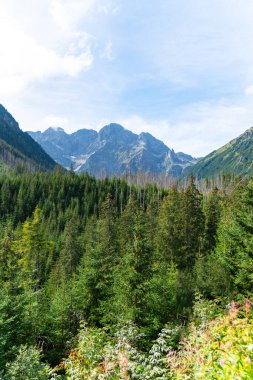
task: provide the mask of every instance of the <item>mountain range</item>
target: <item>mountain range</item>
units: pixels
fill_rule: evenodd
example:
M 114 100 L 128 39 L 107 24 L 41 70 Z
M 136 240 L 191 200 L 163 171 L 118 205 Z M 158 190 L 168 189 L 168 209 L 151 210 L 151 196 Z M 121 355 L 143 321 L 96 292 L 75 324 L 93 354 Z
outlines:
M 19 125 L 10 113 L 0 104 L 0 159 L 1 167 L 5 166 L 11 168 L 19 165 L 31 171 L 41 170 L 50 170 L 57 164 L 43 149 L 38 143 L 34 141 L 28 133 L 22 131 L 19 127 Z
M 172 149 L 168 148 L 162 141 L 158 140 L 148 133 L 136 134 L 115 123 L 107 125 L 98 132 L 94 130 L 82 129 L 70 134 L 66 133 L 62 128 L 49 128 L 44 132 L 24 132 L 19 128 L 19 124 L 4 107 L 0 104 L 0 167 L 12 168 L 18 165 L 23 167 L 32 172 L 39 170 L 51 170 L 58 164 L 66 168 L 72 167 L 75 172 L 88 172 L 96 177 L 115 176 L 121 176 L 127 174 L 136 174 L 140 173 L 151 174 L 154 178 L 166 176 L 172 179 L 176 179 L 192 175 L 199 179 L 214 177 L 222 173 L 226 173 L 243 176 L 253 176 L 253 127 L 224 146 L 201 159 L 197 159 L 184 153 L 177 153 Z
M 71 134 L 67 134 L 62 128 L 49 128 L 44 132 L 28 132 L 33 139 L 38 142 L 49 155 L 58 163 L 66 168 L 73 167 L 74 172 L 88 172 L 96 177 L 115 176 L 120 176 L 129 173 L 134 175 L 138 173 L 147 173 L 155 175 L 165 175 L 174 178 L 179 178 L 186 169 L 195 164 L 198 160 L 189 155 L 180 152 L 176 154 L 173 149 L 168 148 L 162 141 L 158 140 L 148 133 L 135 134 L 118 124 L 113 123 L 103 127 L 98 133 L 94 130 L 81 129 Z

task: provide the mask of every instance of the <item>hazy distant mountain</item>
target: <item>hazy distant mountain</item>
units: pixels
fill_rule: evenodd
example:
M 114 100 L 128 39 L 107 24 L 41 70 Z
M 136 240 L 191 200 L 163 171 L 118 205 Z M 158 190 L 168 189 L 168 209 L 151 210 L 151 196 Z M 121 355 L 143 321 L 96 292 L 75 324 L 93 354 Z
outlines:
M 20 165 L 32 171 L 39 169 L 48 170 L 52 169 L 56 164 L 53 160 L 42 148 L 37 142 L 33 140 L 29 134 L 24 132 L 20 129 L 18 124 L 11 114 L 0 104 L 0 161 L 1 165 L 6 165 L 11 168 Z
M 223 172 L 224 173 L 239 175 L 244 176 L 248 176 L 253 175 L 253 126 L 244 133 L 221 148 L 211 153 L 205 157 L 201 159 L 198 163 L 191 168 L 186 171 L 186 174 L 192 174 L 198 179 L 211 177 L 219 174 Z
M 44 149 L 54 160 L 66 168 L 72 166 L 76 172 L 88 172 L 98 177 L 103 176 L 119 176 L 128 173 L 136 174 L 139 172 L 160 175 L 166 174 L 175 177 L 179 177 L 186 168 L 196 163 L 197 159 L 183 153 L 176 153 L 170 149 L 162 142 L 158 140 L 148 133 L 135 134 L 118 124 L 109 124 L 101 129 L 100 132 L 83 129 L 71 134 L 67 134 L 62 128 L 50 128 L 43 132 L 28 132 Z

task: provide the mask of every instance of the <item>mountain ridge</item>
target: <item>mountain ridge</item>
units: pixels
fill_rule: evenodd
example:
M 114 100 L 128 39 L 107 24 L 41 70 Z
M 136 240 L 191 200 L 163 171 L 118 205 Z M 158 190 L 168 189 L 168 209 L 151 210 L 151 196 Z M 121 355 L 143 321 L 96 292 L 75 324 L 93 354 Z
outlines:
M 181 152 L 176 152 L 154 136 L 147 132 L 137 134 L 116 123 L 111 123 L 103 127 L 98 132 L 92 129 L 81 129 L 71 133 L 66 133 L 62 127 L 50 127 L 43 132 L 24 132 L 19 128 L 19 124 L 4 106 L 0 104 L 0 166 L 14 167 L 20 164 L 30 171 L 43 170 L 51 170 L 57 163 L 66 168 L 72 168 L 76 172 L 88 172 L 96 177 L 104 177 L 121 176 L 127 174 L 135 175 L 141 173 L 157 177 L 164 176 L 173 180 L 183 178 L 192 175 L 198 179 L 203 179 L 216 176 L 221 173 L 245 176 L 253 176 L 253 126 L 223 146 L 204 157 L 197 159 L 188 154 Z
M 200 160 L 193 166 L 185 171 L 184 175 L 192 175 L 199 179 L 203 179 L 216 176 L 221 173 L 228 174 L 232 174 L 242 176 L 249 176 L 253 175 L 253 127 L 252 127 L 220 148 L 212 152 Z
M 7 110 L 4 106 L 0 104 L 0 143 L 1 147 L 0 154 L 0 161 L 8 167 L 14 167 L 20 164 L 27 169 L 31 171 L 35 171 L 40 169 L 47 170 L 51 170 L 56 164 L 53 160 L 33 138 L 28 133 L 21 130 L 18 123 L 14 118 Z
M 28 132 L 44 149 L 57 162 L 66 168 L 72 166 L 75 172 L 88 172 L 93 175 L 98 177 L 111 176 L 119 176 L 127 173 L 136 174 L 139 172 L 157 175 L 167 175 L 177 179 L 187 167 L 194 164 L 198 160 L 192 156 L 182 153 L 176 154 L 173 149 L 168 148 L 164 143 L 148 133 L 144 132 L 137 134 L 116 123 L 111 123 L 101 128 L 99 132 L 91 129 L 81 129 L 75 132 L 68 134 L 61 128 L 49 128 L 43 132 Z

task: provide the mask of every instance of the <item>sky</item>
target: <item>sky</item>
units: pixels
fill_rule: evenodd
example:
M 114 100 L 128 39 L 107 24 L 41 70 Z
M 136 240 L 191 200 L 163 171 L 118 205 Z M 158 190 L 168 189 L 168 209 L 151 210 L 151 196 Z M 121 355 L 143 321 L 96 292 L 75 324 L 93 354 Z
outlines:
M 17 120 L 23 130 L 42 131 L 51 126 L 64 128 L 69 133 L 82 128 L 98 129 L 111 122 L 117 122 L 136 133 L 147 132 L 164 141 L 170 148 L 197 156 L 203 156 L 225 144 L 253 125 L 253 0 L 53 0 L 0 0 L 0 101 Z

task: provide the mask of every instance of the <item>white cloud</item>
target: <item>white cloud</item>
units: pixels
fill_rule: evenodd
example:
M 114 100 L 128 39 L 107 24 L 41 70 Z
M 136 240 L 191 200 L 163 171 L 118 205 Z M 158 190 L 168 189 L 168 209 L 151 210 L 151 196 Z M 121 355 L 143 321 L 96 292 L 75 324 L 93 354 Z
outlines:
M 120 10 L 120 6 L 119 2 L 117 2 L 109 0 L 105 1 L 101 2 L 102 1 L 98 2 L 97 7 L 99 12 L 102 12 L 106 14 L 115 14 Z
M 105 48 L 101 55 L 101 58 L 103 58 L 109 61 L 113 61 L 115 58 L 115 56 L 113 52 L 113 46 L 112 41 L 108 41 L 105 46 Z
M 182 109 L 181 110 L 183 117 L 179 118 L 175 124 L 173 125 L 172 136 L 176 150 L 182 150 L 196 156 L 203 156 L 222 146 L 242 133 L 251 126 L 253 119 L 253 111 L 250 104 L 245 103 L 239 104 L 225 104 L 221 103 L 201 103 Z
M 6 75 L 0 70 L 0 93 L 1 101 L 5 100 L 3 99 L 8 99 L 17 94 L 17 93 L 21 93 L 25 86 L 26 82 L 25 78 L 14 74 Z M 1 56 L 0 54 L 0 58 L 1 60 Z
M 64 31 L 72 31 L 76 27 L 78 23 L 92 8 L 96 4 L 96 0 L 50 0 L 50 12 L 54 20 L 60 29 Z
M 78 53 L 72 47 L 72 52 L 65 51 L 59 52 L 55 49 L 43 45 L 36 40 L 36 36 L 29 35 L 16 23 L 14 18 L 6 12 L 2 11 L 0 17 L 0 96 L 4 97 L 18 94 L 28 84 L 34 80 L 42 80 L 49 77 L 67 76 L 74 77 L 90 67 L 93 61 L 93 57 L 89 46 L 83 35 L 79 40 Z
M 253 63 L 253 51 L 251 47 L 253 35 L 252 17 L 253 13 L 253 2 L 249 0 L 207 0 L 171 1 L 157 3 L 165 3 L 154 8 L 153 14 L 147 22 L 153 25 L 149 28 L 141 29 L 135 40 L 139 50 L 156 69 L 152 72 L 155 77 L 159 77 L 175 85 L 192 88 L 205 84 L 223 83 L 225 77 L 234 80 L 238 79 L 242 80 L 246 77 L 253 79 L 252 67 Z M 159 22 L 157 12 L 160 13 Z
M 253 85 L 248 87 L 245 89 L 245 94 L 248 95 L 253 95 Z
M 49 126 L 54 127 L 62 127 L 62 128 L 68 125 L 69 123 L 69 122 L 68 118 L 56 115 L 48 115 L 44 118 L 43 123 L 47 129 Z
M 82 32 L 79 31 L 71 34 L 71 39 L 69 44 L 68 49 L 69 54 L 77 54 L 86 50 L 90 43 L 94 38 L 89 34 L 86 32 L 82 31 Z
M 168 146 L 176 151 L 180 151 L 191 154 L 196 157 L 203 156 L 220 147 L 239 135 L 252 126 L 253 122 L 253 110 L 250 103 L 229 105 L 221 103 L 216 104 L 204 103 L 198 103 L 189 107 L 185 107 L 178 110 L 174 121 L 170 120 L 161 120 L 149 122 L 136 115 L 129 118 L 120 120 L 120 123 L 127 128 L 137 133 L 144 132 L 148 132 L 157 138 L 165 142 Z
M 253 117 L 252 97 L 253 93 L 253 51 L 250 47 L 253 39 L 253 26 L 252 22 L 253 0 L 208 0 L 170 1 L 158 0 L 155 5 L 144 0 L 10 0 L 0 0 L 0 101 L 13 112 L 24 129 L 42 129 L 54 124 L 72 131 L 89 125 L 102 126 L 117 119 L 126 127 L 136 132 L 146 131 L 166 142 L 169 147 L 196 155 L 202 155 L 220 146 L 252 125 Z
M 153 135 L 157 138 L 163 141 L 166 141 L 168 137 L 168 132 L 171 127 L 168 121 L 164 120 L 152 122 L 149 122 L 145 120 L 141 117 L 137 115 L 132 115 L 132 116 L 126 119 L 119 119 L 119 123 L 123 125 L 126 128 L 138 134 L 142 132 L 147 132 Z

